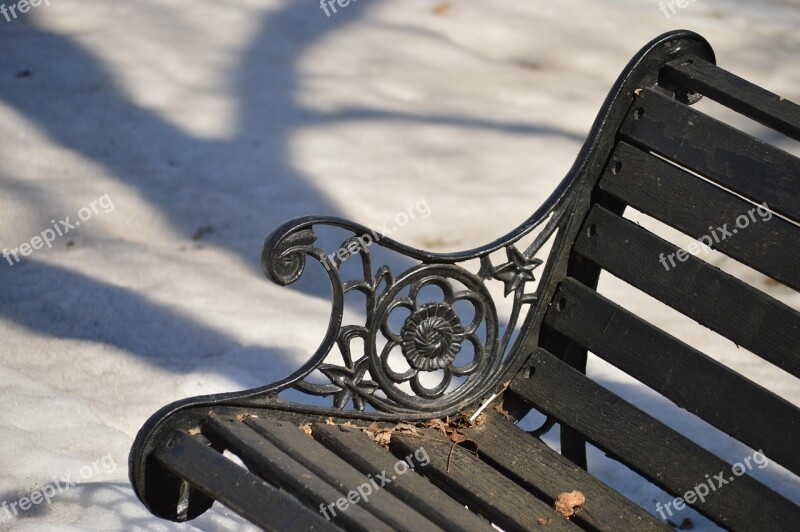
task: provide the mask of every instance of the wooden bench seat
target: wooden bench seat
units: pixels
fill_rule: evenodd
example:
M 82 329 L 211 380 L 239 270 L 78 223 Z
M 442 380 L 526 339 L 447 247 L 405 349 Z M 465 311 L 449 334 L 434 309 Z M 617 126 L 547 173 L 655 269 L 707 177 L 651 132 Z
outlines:
M 655 39 L 632 60 L 611 91 L 573 168 L 542 207 L 517 229 L 486 246 L 461 253 L 437 254 L 414 249 L 382 236 L 373 243 L 416 263 L 396 274 L 391 264 L 376 265 L 364 240 L 368 228 L 334 217 L 306 217 L 287 222 L 267 238 L 261 262 L 273 282 L 288 286 L 306 272 L 308 262 L 322 262 L 333 293 L 329 327 L 318 351 L 292 375 L 274 384 L 242 392 L 186 399 L 165 407 L 143 426 L 131 452 L 130 476 L 137 495 L 153 514 L 176 521 L 191 520 L 219 501 L 261 527 L 272 530 L 639 530 L 670 529 L 667 518 L 688 505 L 722 527 L 734 530 L 800 530 L 800 505 L 750 474 L 757 456 L 783 467 L 786 478 L 800 483 L 800 409 L 766 378 L 757 379 L 722 363 L 719 352 L 703 352 L 691 338 L 629 310 L 613 291 L 597 290 L 601 272 L 629 285 L 640 297 L 658 301 L 682 319 L 747 351 L 783 382 L 800 377 L 800 312 L 759 283 L 723 272 L 707 258 L 711 249 L 763 276 L 785 293 L 800 293 L 800 159 L 776 145 L 758 139 L 691 106 L 705 96 L 789 139 L 800 140 L 800 107 L 716 66 L 712 47 L 695 33 L 678 30 Z M 636 401 L 623 398 L 586 374 L 589 353 L 748 451 L 746 465 L 724 460 Z M 673 497 L 642 509 L 587 471 L 587 445 L 596 448 Z M 338 253 L 322 249 L 315 229 L 326 225 L 345 233 Z M 508 299 L 512 312 L 501 320 L 490 284 Z M 516 422 L 534 411 L 545 421 L 526 432 Z M 555 426 L 559 429 L 560 453 L 539 438 Z M 361 278 L 343 280 L 342 268 L 357 263 Z M 633 210 L 655 223 L 640 225 L 630 218 Z M 671 230 L 681 232 L 690 245 L 678 245 Z
M 236 456 L 245 458 L 250 474 L 248 489 L 263 492 L 262 498 L 272 497 L 275 489 L 290 492 L 304 503 L 282 501 L 281 514 L 294 513 L 295 526 L 314 524 L 319 516 L 348 530 L 492 530 L 492 522 L 506 530 L 527 530 L 545 523 L 552 530 L 617 530 L 634 523 L 639 530 L 666 530 L 664 524 L 497 413 L 488 410 L 482 423 L 462 429 L 465 437 L 479 449 L 478 453 L 464 448 L 430 427 L 393 435 L 387 450 L 363 432 L 367 425 L 316 423 L 309 425 L 310 435 L 279 416 L 227 419 L 209 414 L 202 433 L 209 448 L 178 432 L 169 452 L 156 458 L 169 468 L 176 453 L 185 453 L 183 461 L 191 459 L 204 464 L 203 471 L 178 470 L 191 484 L 202 485 L 202 477 L 210 470 L 222 470 L 234 464 L 212 448 L 224 448 Z M 564 520 L 551 506 L 559 495 L 579 488 L 587 499 L 572 521 Z M 223 489 L 218 499 L 267 529 L 280 528 L 264 511 L 249 516 L 234 498 L 227 497 L 237 491 Z M 242 483 L 237 476 L 227 482 Z M 258 487 L 260 479 L 268 483 Z

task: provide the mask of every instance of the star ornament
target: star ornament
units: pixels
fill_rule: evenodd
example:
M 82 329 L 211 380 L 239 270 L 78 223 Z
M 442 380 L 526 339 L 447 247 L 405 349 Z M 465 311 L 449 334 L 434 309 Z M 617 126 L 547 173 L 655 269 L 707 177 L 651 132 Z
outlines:
M 542 264 L 542 260 L 532 257 L 527 257 L 514 247 L 510 246 L 506 250 L 508 262 L 501 265 L 495 268 L 493 274 L 493 278 L 502 281 L 505 285 L 505 296 L 522 288 L 526 282 L 535 281 L 533 270 Z

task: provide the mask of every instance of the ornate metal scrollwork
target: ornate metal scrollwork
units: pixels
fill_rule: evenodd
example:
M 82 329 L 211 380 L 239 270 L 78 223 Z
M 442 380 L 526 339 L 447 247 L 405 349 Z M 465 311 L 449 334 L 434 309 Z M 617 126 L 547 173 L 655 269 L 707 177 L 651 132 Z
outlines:
M 349 406 L 362 412 L 368 405 L 380 413 L 443 412 L 467 400 L 478 398 L 498 381 L 509 353 L 509 344 L 523 308 L 536 303 L 536 291 L 525 292 L 535 280 L 534 270 L 544 263 L 535 254 L 558 227 L 559 216 L 554 214 L 532 244 L 522 252 L 515 243 L 539 223 L 533 224 L 504 245 L 445 260 L 405 246 L 371 232 L 368 228 L 338 218 L 304 218 L 290 222 L 277 230 L 266 242 L 262 261 L 267 277 L 282 285 L 291 284 L 303 274 L 308 259 L 317 260 L 325 267 L 333 290 L 333 307 L 327 335 L 320 348 L 304 367 L 271 392 L 276 393 L 290 388 L 314 396 L 333 397 L 332 408 L 341 410 Z M 374 271 L 370 247 L 374 243 L 422 262 L 395 276 L 386 264 Z M 315 245 L 317 240 L 313 227 L 322 225 L 334 226 L 352 233 L 342 243 L 337 253 L 327 255 Z M 366 296 L 365 322 L 342 325 L 345 296 L 355 290 Z M 513 307 L 503 333 L 493 297 L 486 284 L 502 282 L 504 297 L 513 296 Z M 362 279 L 343 282 L 339 275 L 344 262 L 360 259 Z M 460 263 L 479 258 L 480 270 L 473 274 Z M 504 249 L 507 260 L 495 266 L 490 255 Z M 440 294 L 439 298 L 421 298 L 421 293 L 432 288 Z M 352 344 L 358 339 L 364 349 L 356 355 Z
M 703 38 L 691 32 L 679 31 L 659 36 L 634 57 L 609 94 L 572 168 L 544 203 L 516 229 L 483 247 L 459 253 L 437 254 L 417 250 L 371 232 L 368 228 L 335 217 L 308 217 L 290 221 L 273 232 L 265 243 L 262 264 L 268 278 L 283 286 L 297 281 L 314 261 L 324 265 L 332 291 L 332 309 L 327 330 L 318 350 L 298 370 L 280 381 L 249 390 L 184 399 L 163 407 L 142 426 L 131 451 L 130 474 L 135 492 L 154 514 L 178 521 L 201 514 L 213 501 L 187 489 L 188 484 L 176 477 L 153 456 L 177 431 L 196 431 L 211 412 L 231 416 L 271 410 L 298 420 L 308 416 L 391 421 L 437 418 L 463 410 L 501 391 L 506 376 L 513 377 L 538 339 L 533 336 L 546 312 L 539 304 L 550 297 L 559 278 L 565 274 L 573 237 L 594 193 L 596 183 L 616 141 L 616 135 L 639 88 L 660 85 L 663 65 L 696 55 L 714 64 L 714 52 Z M 418 262 L 396 276 L 385 266 L 373 270 L 369 247 L 358 239 L 372 234 L 372 243 Z M 340 248 L 348 252 L 330 260 L 318 246 L 315 228 L 332 225 L 352 234 Z M 366 301 L 364 319 L 359 323 L 343 323 L 346 294 L 360 291 Z M 362 274 L 358 280 L 343 282 L 339 272 L 343 262 L 361 260 Z M 443 297 L 417 301 L 410 293 L 414 286 L 438 286 Z M 286 391 L 332 400 L 332 408 L 323 408 L 304 400 L 279 396 Z M 539 436 L 553 426 L 556 419 L 549 417 L 531 433 Z M 537 255 L 553 236 L 553 245 L 545 265 Z M 462 312 L 466 302 L 479 310 L 468 318 Z M 512 302 L 510 313 L 494 311 L 502 302 Z M 521 239 L 541 229 L 526 248 Z M 407 313 L 403 320 L 393 318 L 393 309 Z M 431 372 L 441 379 L 422 378 Z M 473 260 L 481 264 L 476 273 Z M 473 322 L 482 320 L 473 331 Z M 383 353 L 393 343 L 388 355 Z
M 377 302 L 371 325 L 366 354 L 370 361 L 370 372 L 388 399 L 403 407 L 445 409 L 482 384 L 485 377 L 499 366 L 500 360 L 496 349 L 498 324 L 497 313 L 491 296 L 480 278 L 457 265 L 422 265 L 409 270 L 386 289 Z M 393 331 L 388 323 L 390 315 L 400 307 L 410 312 L 399 331 Z M 422 303 L 419 299 L 422 290 L 429 286 L 438 288 L 443 296 L 441 301 Z M 473 309 L 472 319 L 465 324 L 454 308 L 455 303 L 467 302 Z M 391 368 L 390 358 L 393 352 L 401 353 L 408 366 L 402 373 Z M 465 342 L 472 346 L 472 358 L 460 364 L 455 360 Z M 422 377 L 433 373 L 441 375 L 440 381 L 431 387 L 424 384 Z M 400 385 L 407 382 L 413 394 L 403 390 Z M 460 384 L 453 383 L 453 377 L 465 377 Z M 465 289 L 455 291 L 454 282 L 463 285 Z M 479 336 L 479 326 L 485 330 L 484 339 Z M 380 349 L 378 344 L 382 339 L 386 344 Z M 389 406 L 380 402 L 375 408 Z M 408 296 L 400 295 L 408 288 Z

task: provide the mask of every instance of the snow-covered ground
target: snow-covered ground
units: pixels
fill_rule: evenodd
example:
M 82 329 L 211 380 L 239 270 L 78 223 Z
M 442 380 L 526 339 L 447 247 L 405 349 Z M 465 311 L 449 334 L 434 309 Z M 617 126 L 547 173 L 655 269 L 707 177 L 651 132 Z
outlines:
M 0 262 L 0 501 L 9 504 L 48 486 L 56 491 L 50 504 L 42 503 L 10 520 L 0 508 L 0 527 L 21 530 L 233 530 L 248 526 L 221 507 L 184 526 L 152 518 L 136 499 L 127 481 L 126 456 L 138 428 L 159 406 L 187 396 L 254 387 L 283 377 L 314 351 L 327 323 L 329 304 L 322 291 L 279 288 L 264 280 L 258 264 L 262 239 L 284 219 L 305 213 L 335 214 L 375 226 L 425 199 L 431 214 L 396 229 L 392 238 L 433 251 L 453 251 L 485 244 L 519 224 L 542 202 L 569 168 L 611 84 L 632 55 L 655 35 L 680 26 L 700 32 L 714 45 L 721 65 L 795 101 L 800 101 L 800 3 L 796 0 L 735 1 L 696 0 L 667 19 L 656 1 L 590 1 L 454 0 L 448 11 L 436 0 L 358 0 L 327 18 L 316 0 L 51 0 L 9 22 L 0 19 L 0 247 L 13 249 L 93 204 L 92 217 L 16 265 Z M 701 328 L 680 325 L 676 316 L 612 279 L 603 279 L 601 287 L 630 308 L 800 404 L 796 379 L 770 375 L 763 362 Z M 734 463 L 750 453 L 707 426 L 689 419 L 603 364 L 595 361 L 589 370 L 618 393 L 645 402 L 649 409 Z M 598 454 L 591 456 L 601 475 L 651 511 L 671 498 Z M 798 297 L 717 256 L 710 259 L 800 308 Z M 798 503 L 800 488 L 775 465 L 753 472 Z M 685 511 L 696 528 L 714 528 L 695 513 Z M 67 476 L 78 484 L 62 491 L 55 485 Z

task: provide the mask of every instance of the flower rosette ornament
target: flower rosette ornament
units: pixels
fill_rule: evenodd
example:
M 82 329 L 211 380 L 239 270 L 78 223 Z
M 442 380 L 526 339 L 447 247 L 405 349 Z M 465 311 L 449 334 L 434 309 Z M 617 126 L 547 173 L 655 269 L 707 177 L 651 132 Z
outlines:
M 410 366 L 418 370 L 429 371 L 447 368 L 455 359 L 460 350 L 462 341 L 464 337 L 464 329 L 461 324 L 460 319 L 451 306 L 447 303 L 429 303 L 416 310 L 405 322 L 401 331 L 402 345 L 402 351 Z
M 387 287 L 379 299 L 367 346 L 370 351 L 370 374 L 388 398 L 406 407 L 440 408 L 455 404 L 471 390 L 488 382 L 499 365 L 500 355 L 497 351 L 497 318 L 493 300 L 480 278 L 464 269 L 454 265 L 421 266 L 409 271 Z M 425 287 L 436 287 L 441 294 L 440 300 L 424 301 L 421 295 Z M 407 314 L 398 331 L 395 316 Z M 404 362 L 403 367 L 398 367 L 398 361 Z M 472 349 L 464 349 L 468 343 Z M 431 381 L 439 381 L 431 386 Z

